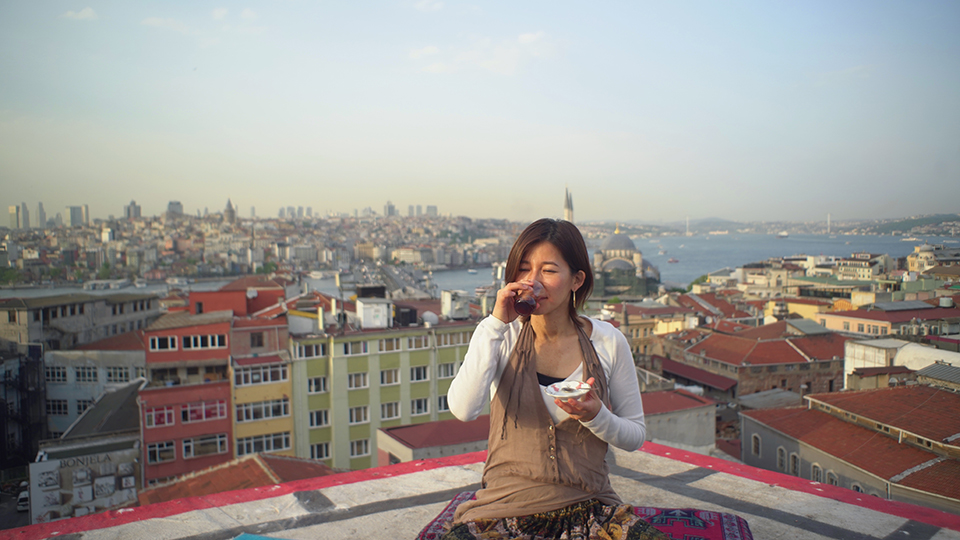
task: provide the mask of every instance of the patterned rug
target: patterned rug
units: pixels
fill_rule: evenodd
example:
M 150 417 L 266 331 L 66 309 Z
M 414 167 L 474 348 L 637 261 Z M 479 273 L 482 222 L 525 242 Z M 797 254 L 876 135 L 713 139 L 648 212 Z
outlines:
M 696 509 L 657 508 L 651 507 L 634 507 L 634 513 L 676 540 L 754 540 L 747 521 L 737 515 Z M 458 505 L 474 498 L 474 492 L 461 492 L 454 497 L 438 516 L 425 527 L 418 536 L 416 540 L 437 540 L 442 536 L 444 524 L 450 522 Z

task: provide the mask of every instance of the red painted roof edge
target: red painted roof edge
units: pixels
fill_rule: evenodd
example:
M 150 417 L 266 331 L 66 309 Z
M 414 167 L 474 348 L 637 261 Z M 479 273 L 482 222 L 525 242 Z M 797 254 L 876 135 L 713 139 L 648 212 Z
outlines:
M 101 529 L 147 519 L 167 517 L 186 512 L 266 499 L 302 491 L 315 490 L 424 471 L 451 466 L 461 466 L 485 462 L 487 451 L 404 463 L 331 475 L 269 486 L 182 499 L 135 508 L 127 508 L 2 531 L 0 537 L 21 540 L 39 540 L 61 535 Z M 791 490 L 818 496 L 960 532 L 960 515 L 911 504 L 883 499 L 777 472 L 757 468 L 646 441 L 640 451 L 701 467 Z

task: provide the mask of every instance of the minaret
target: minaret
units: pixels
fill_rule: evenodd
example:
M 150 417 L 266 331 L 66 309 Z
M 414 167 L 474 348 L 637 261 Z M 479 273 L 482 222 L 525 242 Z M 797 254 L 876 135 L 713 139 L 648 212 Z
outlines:
M 565 199 L 563 209 L 563 219 L 567 221 L 573 223 L 574 221 L 573 210 L 572 195 L 566 187 L 565 189 Z

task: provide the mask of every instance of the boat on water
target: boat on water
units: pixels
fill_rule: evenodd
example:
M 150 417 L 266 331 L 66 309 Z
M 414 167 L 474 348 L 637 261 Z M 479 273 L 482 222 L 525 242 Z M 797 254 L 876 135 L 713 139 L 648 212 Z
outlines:
M 672 258 L 668 259 L 668 263 L 678 263 L 679 261 L 678 259 L 671 257 Z
M 920 241 L 920 239 L 916 237 L 905 237 L 900 239 L 902 240 L 900 241 L 908 241 L 915 242 Z
M 787 238 L 789 237 L 789 233 L 786 231 L 781 231 L 775 236 L 778 238 Z
M 467 273 L 470 274 L 477 274 L 477 270 L 473 268 L 469 268 L 468 270 L 467 268 Z
M 658 255 L 666 255 L 667 253 L 668 252 L 664 249 L 660 249 L 658 253 Z

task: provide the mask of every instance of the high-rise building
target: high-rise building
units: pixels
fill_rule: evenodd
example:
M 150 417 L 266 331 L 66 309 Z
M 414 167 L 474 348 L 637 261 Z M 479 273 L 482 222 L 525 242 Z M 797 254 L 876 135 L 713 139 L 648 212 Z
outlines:
M 89 206 L 85 203 L 82 207 L 82 216 L 83 224 L 87 226 L 90 222 Z
M 569 190 L 565 188 L 565 198 L 563 208 L 563 219 L 571 223 L 575 222 L 574 221 L 573 208 L 572 195 Z
M 183 208 L 182 204 L 178 201 L 170 201 L 168 204 L 167 212 L 173 214 L 179 215 L 183 214 Z
M 304 217 L 304 207 L 302 206 L 298 206 L 297 209 L 297 217 L 301 219 Z
M 131 200 L 129 205 L 124 206 L 124 212 L 125 218 L 129 220 L 141 218 L 141 207 L 133 200 Z
M 30 229 L 30 222 L 29 211 L 27 206 L 25 202 L 22 202 L 20 207 L 21 219 L 21 227 L 25 229 Z
M 251 206 L 250 209 L 250 216 L 251 218 L 255 218 L 256 216 L 256 211 L 255 206 Z
M 37 215 L 37 227 L 41 229 L 46 229 L 46 214 L 42 202 L 38 202 Z
M 416 216 L 419 217 L 422 215 L 422 205 L 418 205 L 420 204 L 416 205 Z
M 390 217 L 395 215 L 396 209 L 392 202 L 388 200 L 386 204 L 384 205 L 384 209 L 383 213 L 384 217 Z
M 66 213 L 68 226 L 73 227 L 82 225 L 84 223 L 83 220 L 84 213 L 83 212 L 83 207 L 79 206 L 67 206 L 66 209 Z
M 292 219 L 296 218 L 296 211 L 295 207 L 291 206 L 287 206 L 286 214 L 288 219 Z
M 415 213 L 414 212 L 414 207 L 413 205 L 409 205 L 408 208 L 408 217 L 414 217 Z
M 283 219 L 285 216 L 285 210 L 282 206 L 278 211 L 278 218 Z
M 313 211 L 312 207 L 307 207 L 306 210 L 306 216 L 308 217 L 312 217 L 313 215 Z
M 435 217 L 438 216 L 438 210 L 437 206 L 433 205 L 428 205 L 426 208 L 426 215 Z
M 21 207 L 18 205 L 9 206 L 9 227 L 12 229 L 21 229 Z

